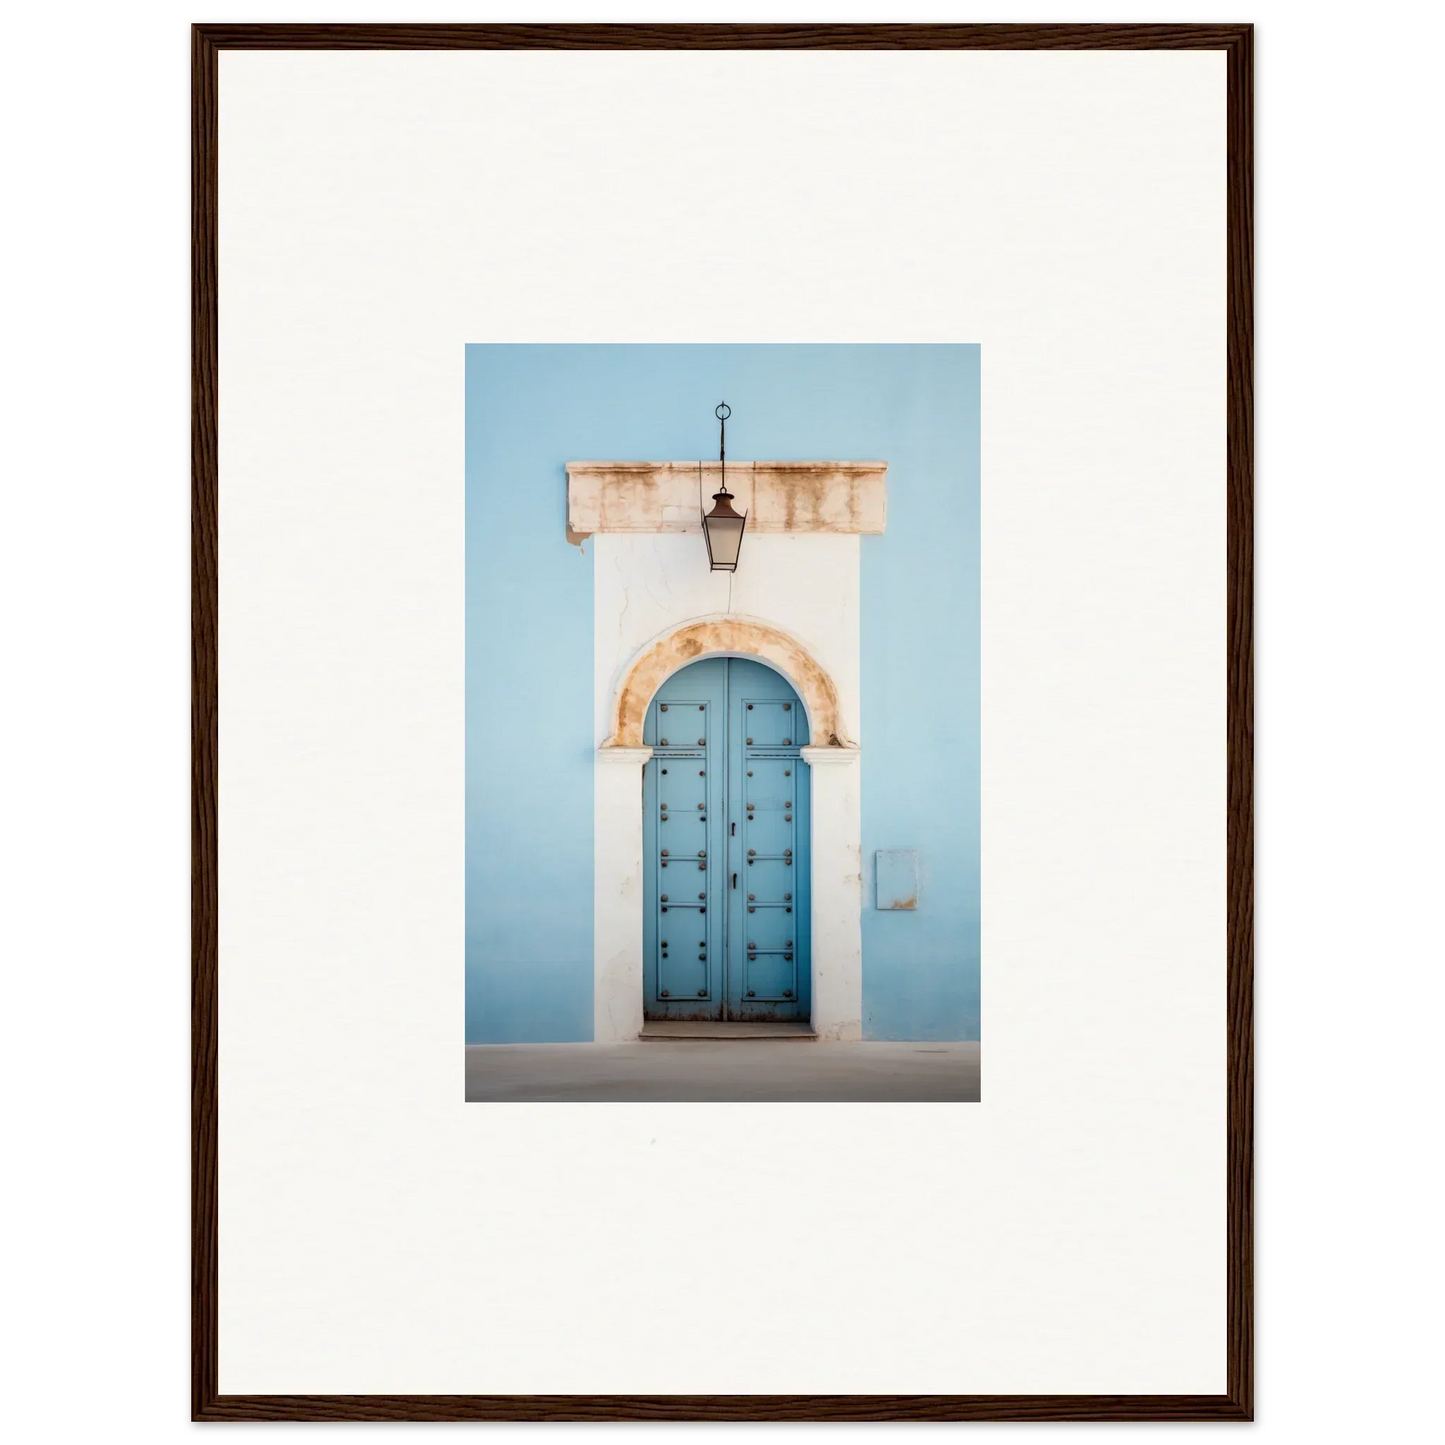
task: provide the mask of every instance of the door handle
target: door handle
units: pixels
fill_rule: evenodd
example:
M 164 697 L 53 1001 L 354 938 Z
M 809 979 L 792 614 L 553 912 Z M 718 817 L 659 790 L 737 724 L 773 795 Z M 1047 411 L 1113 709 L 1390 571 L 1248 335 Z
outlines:
M 732 885 L 731 885 L 734 890 L 737 888 L 737 873 L 733 871 L 732 876 Z

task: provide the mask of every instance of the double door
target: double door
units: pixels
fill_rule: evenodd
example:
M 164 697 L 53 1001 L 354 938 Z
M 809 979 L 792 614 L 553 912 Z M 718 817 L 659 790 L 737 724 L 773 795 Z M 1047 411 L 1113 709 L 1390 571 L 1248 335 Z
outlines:
M 809 778 L 800 750 L 808 741 L 806 714 L 792 686 L 774 670 L 745 658 L 710 658 L 691 664 L 664 683 L 649 708 L 643 737 L 654 752 L 644 771 L 643 802 L 647 894 L 644 918 L 644 1012 L 647 1019 L 806 1021 L 810 1017 Z

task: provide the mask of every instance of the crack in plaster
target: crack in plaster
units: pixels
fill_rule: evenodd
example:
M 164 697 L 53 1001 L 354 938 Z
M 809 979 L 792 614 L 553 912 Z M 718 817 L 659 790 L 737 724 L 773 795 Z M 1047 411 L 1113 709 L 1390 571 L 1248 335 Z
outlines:
M 617 629 L 619 642 L 625 641 L 625 619 L 631 604 L 630 588 L 623 565 L 623 558 L 619 555 L 614 555 L 614 565 L 617 572 L 623 595 L 623 604 L 618 615 Z

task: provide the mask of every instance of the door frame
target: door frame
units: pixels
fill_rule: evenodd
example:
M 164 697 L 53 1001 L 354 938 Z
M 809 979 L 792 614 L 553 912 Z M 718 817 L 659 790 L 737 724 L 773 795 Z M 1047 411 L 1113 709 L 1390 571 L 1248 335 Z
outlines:
M 601 1043 L 635 1040 L 643 1025 L 643 935 L 646 892 L 643 847 L 642 773 L 653 749 L 641 744 L 641 721 L 658 687 L 681 667 L 707 657 L 743 657 L 771 667 L 792 685 L 808 715 L 811 738 L 836 739 L 802 749 L 810 774 L 811 940 L 811 1024 L 820 1041 L 858 1041 L 862 1033 L 861 749 L 847 740 L 834 681 L 797 639 L 758 619 L 691 619 L 639 651 L 613 689 L 612 734 L 594 756 L 594 1040 Z M 636 718 L 635 736 L 617 722 Z

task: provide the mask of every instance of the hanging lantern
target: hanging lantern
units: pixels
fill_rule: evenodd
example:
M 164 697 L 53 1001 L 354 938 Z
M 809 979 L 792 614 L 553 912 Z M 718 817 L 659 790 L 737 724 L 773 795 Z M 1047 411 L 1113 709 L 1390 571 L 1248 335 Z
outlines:
M 739 515 L 733 508 L 733 497 L 726 489 L 725 455 L 725 423 L 731 412 L 725 401 L 716 408 L 715 413 L 720 423 L 720 451 L 721 483 L 719 492 L 713 494 L 714 508 L 702 516 L 702 524 L 712 571 L 736 571 L 747 514 Z

